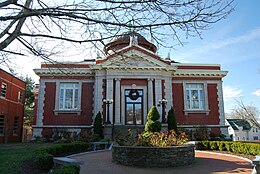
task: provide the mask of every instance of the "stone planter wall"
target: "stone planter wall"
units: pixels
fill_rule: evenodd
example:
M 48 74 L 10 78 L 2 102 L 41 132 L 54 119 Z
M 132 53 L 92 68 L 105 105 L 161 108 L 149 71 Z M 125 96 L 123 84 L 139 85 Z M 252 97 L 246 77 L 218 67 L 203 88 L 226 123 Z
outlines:
M 173 167 L 186 165 L 190 164 L 194 161 L 195 157 L 195 149 L 194 151 L 195 146 L 191 144 L 187 144 L 187 145 L 168 147 L 164 148 L 156 147 L 152 147 L 138 146 L 134 147 L 130 146 L 118 146 L 114 145 L 112 149 L 112 154 L 113 162 L 124 165 L 132 166 L 147 167 Z

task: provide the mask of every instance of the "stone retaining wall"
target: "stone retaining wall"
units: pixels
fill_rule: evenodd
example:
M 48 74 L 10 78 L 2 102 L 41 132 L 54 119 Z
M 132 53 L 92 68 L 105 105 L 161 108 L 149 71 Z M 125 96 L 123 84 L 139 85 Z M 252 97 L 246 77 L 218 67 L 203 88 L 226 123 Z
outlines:
M 124 165 L 132 166 L 147 167 L 173 167 L 191 164 L 194 161 L 195 157 L 195 149 L 194 151 L 195 146 L 191 144 L 187 144 L 187 145 L 168 147 L 164 148 L 156 147 L 152 147 L 138 146 L 134 147 L 130 146 L 118 146 L 114 145 L 112 149 L 112 154 L 113 162 Z

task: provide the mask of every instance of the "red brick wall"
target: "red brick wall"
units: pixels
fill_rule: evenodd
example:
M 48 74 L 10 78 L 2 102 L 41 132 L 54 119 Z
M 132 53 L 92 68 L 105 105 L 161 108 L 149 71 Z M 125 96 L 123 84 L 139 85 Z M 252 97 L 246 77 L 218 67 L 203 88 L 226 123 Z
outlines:
M 93 105 L 92 107 L 93 101 L 93 83 L 83 83 L 82 86 L 81 105 L 81 109 L 82 111 L 80 115 L 77 115 L 77 113 L 60 113 L 56 116 L 53 111 L 55 110 L 56 83 L 52 82 L 48 82 L 46 83 L 45 94 L 45 101 L 47 101 L 48 102 L 44 102 L 44 114 L 43 112 L 44 118 L 44 125 L 91 125 L 92 123 L 92 115 Z
M 23 115 L 24 104 L 25 94 L 25 82 L 22 81 L 2 70 L 0 70 L 0 91 L 1 89 L 1 85 L 3 81 L 7 85 L 6 98 L 4 98 L 0 97 L 0 115 L 4 115 L 5 117 L 5 132 L 4 136 L 0 134 L 0 143 L 9 142 L 20 142 L 22 139 L 22 135 Z M 18 135 L 13 135 L 14 121 L 15 117 L 18 117 L 18 127 L 17 132 L 18 130 Z M 18 95 L 19 91 L 22 91 L 22 103 L 18 103 Z
M 174 85 L 173 83 L 173 104 L 177 123 L 181 124 L 182 125 L 219 125 L 219 119 L 217 93 L 217 85 L 215 84 L 209 84 L 207 85 L 208 95 L 208 99 L 209 109 L 210 111 L 208 115 L 205 113 L 188 113 L 188 115 L 185 115 L 184 110 L 184 99 L 183 90 L 183 86 L 184 85 L 175 83 Z M 214 132 L 216 133 L 220 130 L 218 129 L 214 129 Z

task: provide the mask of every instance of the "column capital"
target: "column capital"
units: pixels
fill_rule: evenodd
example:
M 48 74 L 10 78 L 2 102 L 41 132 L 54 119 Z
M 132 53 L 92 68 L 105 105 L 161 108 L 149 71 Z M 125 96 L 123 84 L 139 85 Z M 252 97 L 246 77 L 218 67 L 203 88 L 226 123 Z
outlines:
M 115 78 L 115 81 L 121 81 L 121 78 Z
M 148 78 L 147 81 L 153 81 L 155 79 L 152 78 Z

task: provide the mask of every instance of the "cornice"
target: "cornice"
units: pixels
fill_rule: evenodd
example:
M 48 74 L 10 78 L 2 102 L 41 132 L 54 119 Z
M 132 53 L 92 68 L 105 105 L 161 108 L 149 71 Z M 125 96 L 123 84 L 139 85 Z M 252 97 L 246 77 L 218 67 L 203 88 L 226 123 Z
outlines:
M 55 76 L 68 75 L 83 76 L 92 75 L 94 74 L 92 70 L 88 68 L 42 68 L 40 69 L 34 69 L 34 72 L 39 76 Z
M 213 70 L 179 70 L 177 69 L 175 73 L 172 75 L 175 77 L 211 77 L 222 78 L 226 76 L 228 72 L 229 71 Z

